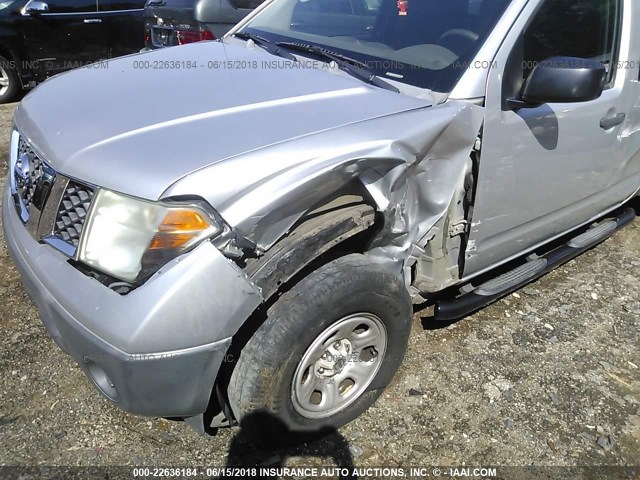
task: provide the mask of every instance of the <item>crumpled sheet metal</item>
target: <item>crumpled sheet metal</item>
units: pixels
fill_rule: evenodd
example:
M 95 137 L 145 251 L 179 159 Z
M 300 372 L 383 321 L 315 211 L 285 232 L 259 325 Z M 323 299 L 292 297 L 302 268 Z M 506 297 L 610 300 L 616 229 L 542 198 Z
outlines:
M 385 264 L 400 276 L 414 244 L 424 245 L 428 232 L 445 213 L 464 175 L 467 162 L 481 126 L 484 109 L 466 102 L 452 101 L 436 106 L 427 106 L 301 137 L 279 144 L 272 145 L 214 165 L 198 172 L 196 181 L 202 186 L 202 194 L 239 233 L 256 244 L 258 250 L 267 251 L 305 214 L 329 196 L 351 182 L 360 182 L 370 193 L 385 218 L 385 224 L 368 255 Z M 224 193 L 204 186 L 215 184 L 219 178 L 231 179 L 224 186 Z M 196 185 L 187 180 L 181 187 L 193 193 Z
M 387 207 L 383 209 L 386 228 L 368 253 L 370 257 L 375 258 L 397 272 L 406 264 L 414 245 L 423 248 L 430 239 L 429 232 L 448 211 L 457 189 L 463 186 L 471 151 L 477 138 L 483 119 L 483 108 L 471 105 L 466 105 L 460 109 L 435 139 L 430 135 L 425 135 L 428 139 L 414 158 L 399 166 L 377 181 L 365 184 L 374 199 L 383 198 Z M 378 201 L 379 208 L 382 202 Z

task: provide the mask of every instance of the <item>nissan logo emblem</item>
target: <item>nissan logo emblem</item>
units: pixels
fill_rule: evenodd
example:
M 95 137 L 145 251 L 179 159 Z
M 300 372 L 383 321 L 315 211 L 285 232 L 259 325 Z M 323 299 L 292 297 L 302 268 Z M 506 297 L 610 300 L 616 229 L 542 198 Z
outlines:
M 19 156 L 14 169 L 16 179 L 17 179 L 21 186 L 27 185 L 30 181 L 31 167 L 31 161 L 29 156 L 25 152 Z

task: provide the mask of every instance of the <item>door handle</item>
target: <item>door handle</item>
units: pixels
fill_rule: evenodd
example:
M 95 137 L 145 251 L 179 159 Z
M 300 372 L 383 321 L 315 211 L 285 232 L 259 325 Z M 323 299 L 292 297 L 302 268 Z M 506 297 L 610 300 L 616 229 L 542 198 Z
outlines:
M 606 117 L 601 119 L 600 123 L 600 127 L 605 130 L 609 130 L 621 124 L 625 121 L 626 117 L 626 113 L 620 113 L 614 116 Z
M 102 21 L 102 19 L 96 18 L 92 19 L 85 19 L 82 21 L 86 24 L 90 24 L 101 23 Z

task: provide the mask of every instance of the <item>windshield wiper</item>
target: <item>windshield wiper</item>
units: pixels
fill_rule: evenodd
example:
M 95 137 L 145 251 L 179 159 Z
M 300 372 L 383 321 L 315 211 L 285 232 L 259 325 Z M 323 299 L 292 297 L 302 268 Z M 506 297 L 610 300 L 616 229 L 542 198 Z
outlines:
M 259 35 L 247 32 L 238 32 L 232 35 L 244 40 L 251 40 L 257 45 L 265 49 L 268 53 L 288 59 L 288 60 L 297 61 L 297 58 L 292 54 L 280 48 L 274 43 Z
M 308 44 L 289 42 L 278 42 L 274 45 L 292 50 L 307 53 L 311 53 L 334 62 L 339 68 L 357 78 L 369 84 L 398 93 L 399 89 L 387 82 L 381 79 L 369 71 L 365 69 L 366 65 L 364 63 L 341 54 L 335 52 L 331 52 L 320 47 Z

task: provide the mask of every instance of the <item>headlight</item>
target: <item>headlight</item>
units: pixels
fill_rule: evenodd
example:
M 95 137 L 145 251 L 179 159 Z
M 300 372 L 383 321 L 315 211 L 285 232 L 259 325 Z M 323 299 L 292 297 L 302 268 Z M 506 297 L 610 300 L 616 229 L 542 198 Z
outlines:
M 193 204 L 170 204 L 149 202 L 100 189 L 95 196 L 89 218 L 84 228 L 78 257 L 80 261 L 114 277 L 129 282 L 134 282 L 148 276 L 170 260 L 190 249 L 204 239 L 220 232 L 221 228 L 205 209 Z

